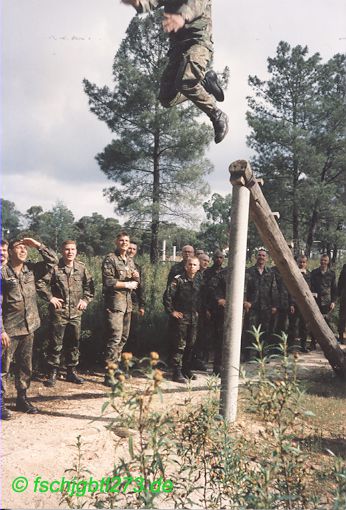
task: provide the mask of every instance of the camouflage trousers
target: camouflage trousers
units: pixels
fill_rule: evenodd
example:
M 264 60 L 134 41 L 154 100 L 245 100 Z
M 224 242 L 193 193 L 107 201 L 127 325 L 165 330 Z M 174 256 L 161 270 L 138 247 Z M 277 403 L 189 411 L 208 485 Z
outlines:
M 296 306 L 295 312 L 290 319 L 290 324 L 289 328 L 288 343 L 289 347 L 294 347 L 294 338 L 300 338 L 300 347 L 304 349 L 306 348 L 307 344 L 308 330 L 303 316 L 298 308 Z
M 28 389 L 29 389 L 32 372 L 32 356 L 34 333 L 15 337 L 11 337 L 9 347 L 2 351 L 1 372 L 1 390 L 2 398 L 4 398 L 6 393 L 6 385 L 11 363 L 14 358 L 15 364 L 15 385 L 17 392 Z
M 252 333 L 254 325 L 257 329 L 260 324 L 261 326 L 261 332 L 263 332 L 260 339 L 264 344 L 266 346 L 270 345 L 271 341 L 271 328 L 272 318 L 271 307 L 259 309 L 250 308 L 249 312 L 245 315 L 244 322 L 244 329 L 242 341 L 242 353 L 245 360 L 250 358 L 257 357 L 258 354 L 254 351 L 252 345 L 255 341 L 255 338 Z
M 173 367 L 181 367 L 189 370 L 191 361 L 193 348 L 195 343 L 197 334 L 198 315 L 196 312 L 191 314 L 184 314 L 183 319 L 173 319 L 171 322 L 173 328 L 172 333 L 172 363 Z
M 109 309 L 105 309 L 105 318 L 107 333 L 107 340 L 105 360 L 107 365 L 108 362 L 113 362 L 118 363 L 120 360 L 123 348 L 127 341 L 129 335 L 131 320 L 131 312 L 113 311 Z
M 172 107 L 179 104 L 188 99 L 194 103 L 197 107 L 210 117 L 215 111 L 216 107 L 214 98 L 208 94 L 201 83 L 205 75 L 206 70 L 211 57 L 211 52 L 206 47 L 199 45 L 194 45 L 183 52 L 179 49 L 171 49 L 168 54 L 169 61 L 162 75 L 159 99 L 163 107 Z
M 51 335 L 48 349 L 47 362 L 50 367 L 59 368 L 61 359 L 62 352 L 64 353 L 65 363 L 66 367 L 73 367 L 78 365 L 79 359 L 79 344 L 81 329 L 81 317 L 69 318 L 61 316 L 55 317 L 51 320 Z

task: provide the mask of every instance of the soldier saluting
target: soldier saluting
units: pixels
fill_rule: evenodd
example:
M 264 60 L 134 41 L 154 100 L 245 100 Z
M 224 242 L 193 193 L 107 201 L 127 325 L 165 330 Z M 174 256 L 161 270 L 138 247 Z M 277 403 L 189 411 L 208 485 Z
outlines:
M 162 75 L 159 99 L 163 107 L 172 107 L 181 103 L 187 99 L 191 101 L 210 118 L 214 128 L 215 138 L 215 143 L 221 143 L 228 131 L 228 119 L 226 114 L 216 107 L 215 99 L 219 101 L 224 101 L 224 94 L 214 71 L 205 72 L 213 54 L 211 7 L 211 0 L 120 0 L 125 4 L 131 5 L 140 13 L 145 13 L 160 7 L 164 8 L 163 30 L 170 34 L 170 48 L 168 54 L 169 61 Z
M 4 399 L 6 390 L 5 383 L 12 359 L 15 358 L 15 386 L 17 391 L 16 410 L 27 413 L 35 414 L 39 411 L 27 400 L 27 390 L 30 385 L 32 370 L 32 354 L 34 335 L 35 330 L 40 326 L 40 321 L 37 304 L 36 284 L 58 261 L 56 254 L 39 242 L 31 238 L 15 239 L 9 243 L 9 263 L 1 268 L 1 285 L 2 291 L 1 302 L 2 306 L 1 329 L 2 344 L 3 348 L 2 354 L 1 389 L 2 396 L 1 409 L 1 419 L 11 419 L 11 414 L 4 405 Z M 34 263 L 27 260 L 27 247 L 36 248 L 44 260 Z

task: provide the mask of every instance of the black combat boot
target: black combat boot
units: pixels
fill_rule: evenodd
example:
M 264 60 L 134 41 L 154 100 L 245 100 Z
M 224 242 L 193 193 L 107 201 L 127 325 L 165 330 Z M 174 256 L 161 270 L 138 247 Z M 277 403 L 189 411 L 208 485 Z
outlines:
M 180 383 L 185 384 L 187 381 L 183 375 L 182 371 L 180 367 L 175 367 L 173 372 L 172 381 Z
M 208 371 L 207 366 L 196 354 L 192 357 L 191 364 L 191 368 L 195 370 L 206 372 Z
M 12 418 L 12 414 L 6 407 L 3 401 L 1 403 L 1 420 L 10 420 Z
M 225 137 L 228 132 L 228 118 L 226 114 L 217 108 L 214 113 L 210 116 L 210 118 L 213 124 L 214 130 L 215 135 L 214 140 L 216 144 L 220 143 Z
M 218 77 L 216 73 L 212 70 L 209 70 L 205 75 L 205 76 L 201 83 L 204 88 L 208 93 L 213 95 L 218 102 L 220 102 L 224 101 L 224 93 L 220 84 L 218 81 Z
M 38 413 L 38 409 L 32 405 L 28 399 L 27 400 L 26 390 L 19 390 L 17 395 L 16 404 L 16 410 L 22 412 L 29 414 L 36 414 Z
M 57 375 L 58 371 L 57 368 L 51 368 L 48 374 L 48 378 L 45 382 L 45 386 L 48 387 L 53 387 L 56 385 Z
M 80 385 L 85 383 L 83 382 L 85 382 L 83 378 L 77 375 L 75 367 L 67 367 L 67 372 L 66 381 L 69 382 Z
M 197 378 L 197 376 L 190 370 L 192 369 L 187 369 L 183 368 L 182 371 L 182 375 L 187 379 L 196 380 Z

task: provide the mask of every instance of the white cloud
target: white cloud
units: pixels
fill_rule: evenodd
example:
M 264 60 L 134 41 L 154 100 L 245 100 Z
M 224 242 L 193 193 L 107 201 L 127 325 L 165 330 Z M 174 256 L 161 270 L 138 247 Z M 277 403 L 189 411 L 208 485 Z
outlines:
M 111 132 L 89 110 L 82 83 L 84 77 L 100 85 L 111 84 L 113 58 L 134 11 L 114 0 L 104 0 L 100 3 L 92 0 L 3 0 L 2 80 L 2 164 L 4 196 L 14 201 L 18 209 L 23 210 L 34 204 L 50 208 L 59 197 L 77 216 L 87 213 L 86 197 L 94 205 L 89 212 L 112 210 L 100 191 L 109 184 L 93 158 L 112 140 Z M 247 126 L 245 118 L 248 74 L 256 74 L 262 78 L 266 77 L 266 58 L 274 55 L 279 40 L 285 40 L 293 46 L 297 44 L 308 45 L 311 53 L 319 51 L 325 60 L 336 53 L 345 51 L 346 30 L 344 21 L 346 12 L 344 0 L 261 0 L 251 0 L 235 3 L 225 0 L 213 0 L 215 55 L 215 69 L 228 65 L 231 71 L 230 87 L 223 107 L 230 117 L 230 135 L 221 145 L 211 147 L 209 156 L 215 166 L 215 172 L 208 178 L 213 192 L 228 189 L 228 166 L 235 159 L 248 158 L 250 153 L 246 145 Z M 97 191 L 94 200 L 92 190 Z

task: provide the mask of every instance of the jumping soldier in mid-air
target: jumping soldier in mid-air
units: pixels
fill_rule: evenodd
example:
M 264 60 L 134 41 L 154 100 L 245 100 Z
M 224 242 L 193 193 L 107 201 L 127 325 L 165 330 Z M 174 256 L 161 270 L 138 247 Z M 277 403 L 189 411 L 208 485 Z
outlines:
M 181 103 L 187 99 L 191 101 L 208 116 L 213 124 L 215 136 L 215 143 L 221 143 L 228 131 L 228 119 L 226 114 L 216 107 L 215 99 L 219 101 L 224 101 L 224 93 L 218 81 L 216 73 L 212 70 L 206 71 L 213 54 L 211 7 L 211 0 L 121 0 L 125 4 L 131 5 L 140 13 L 145 13 L 157 8 L 164 7 L 163 30 L 170 34 L 170 48 L 168 54 L 169 60 L 161 78 L 161 86 L 159 96 L 161 103 L 164 107 L 172 107 Z

